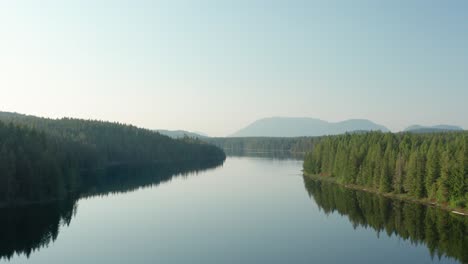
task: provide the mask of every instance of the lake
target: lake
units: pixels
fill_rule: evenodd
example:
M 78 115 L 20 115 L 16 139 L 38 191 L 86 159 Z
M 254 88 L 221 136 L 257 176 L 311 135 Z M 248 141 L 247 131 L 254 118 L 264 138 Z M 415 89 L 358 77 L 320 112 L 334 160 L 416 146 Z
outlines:
M 111 171 L 112 181 L 102 181 L 75 200 L 43 205 L 0 209 L 0 262 L 4 263 L 382 263 L 460 263 L 468 261 L 467 219 L 435 208 L 392 200 L 367 193 L 349 190 L 327 183 L 316 182 L 302 176 L 302 160 L 265 157 L 230 157 L 220 166 L 194 172 L 164 171 L 164 176 L 158 176 L 160 172 L 127 170 L 123 173 L 119 170 Z M 125 175 L 145 175 L 140 180 L 128 180 Z

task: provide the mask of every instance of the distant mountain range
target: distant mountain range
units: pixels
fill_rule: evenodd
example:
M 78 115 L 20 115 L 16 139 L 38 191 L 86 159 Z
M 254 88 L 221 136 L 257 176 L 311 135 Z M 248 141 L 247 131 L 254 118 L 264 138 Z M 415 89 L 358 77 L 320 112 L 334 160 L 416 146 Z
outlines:
M 361 119 L 352 119 L 334 123 L 312 118 L 301 118 L 279 117 L 271 117 L 258 120 L 244 128 L 233 134 L 229 137 L 288 137 L 313 136 L 334 135 L 349 132 L 378 131 L 387 132 L 390 130 L 383 126 L 375 123 L 369 120 Z
M 351 119 L 339 122 L 329 122 L 315 118 L 279 117 L 258 119 L 246 127 L 227 137 L 293 137 L 312 136 L 335 135 L 349 132 L 356 133 L 364 133 L 370 131 L 376 131 L 389 132 L 389 129 L 384 126 L 365 119 Z M 412 125 L 404 129 L 402 132 L 421 133 L 433 133 L 453 131 L 463 131 L 463 127 L 448 124 L 431 126 Z M 208 135 L 198 132 L 193 132 L 182 130 L 166 130 L 160 129 L 154 131 L 172 138 L 183 138 L 185 135 L 192 138 L 205 139 L 210 137 Z M 0 121 L 9 122 L 17 120 L 25 120 L 34 125 L 39 117 L 20 114 L 0 111 Z M 52 122 L 54 119 L 42 118 Z
M 154 130 L 157 132 L 163 135 L 169 136 L 169 137 L 177 139 L 178 138 L 183 138 L 184 136 L 188 136 L 188 137 L 201 139 L 209 137 L 207 135 L 200 133 L 191 132 L 183 130 L 163 130 L 159 129 L 161 130 Z
M 460 126 L 446 125 L 426 126 L 417 125 L 413 125 L 408 127 L 404 130 L 404 132 L 421 133 L 434 133 L 438 132 L 455 131 L 463 131 L 463 128 L 459 127 Z

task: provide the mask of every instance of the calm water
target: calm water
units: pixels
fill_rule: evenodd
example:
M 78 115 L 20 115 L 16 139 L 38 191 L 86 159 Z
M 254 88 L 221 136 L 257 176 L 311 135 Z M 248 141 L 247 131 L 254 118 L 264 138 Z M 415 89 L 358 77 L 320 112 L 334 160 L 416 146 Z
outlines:
M 304 179 L 301 172 L 302 161 L 261 157 L 229 157 L 223 166 L 175 177 L 167 174 L 163 177 L 137 172 L 146 175 L 142 182 L 127 181 L 123 175 L 132 174 L 131 170 L 124 173 L 111 183 L 104 183 L 89 190 L 87 197 L 74 201 L 64 201 L 58 204 L 15 209 L 0 209 L 0 262 L 19 263 L 262 263 L 460 263 L 462 259 L 467 260 L 467 220 L 432 208 L 392 201 L 364 193 L 346 190 L 336 186 L 318 183 Z

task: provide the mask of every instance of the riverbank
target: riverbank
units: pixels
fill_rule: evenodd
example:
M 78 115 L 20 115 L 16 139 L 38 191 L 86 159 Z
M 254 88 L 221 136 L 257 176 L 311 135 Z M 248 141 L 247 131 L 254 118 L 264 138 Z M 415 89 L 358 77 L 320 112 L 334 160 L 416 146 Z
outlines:
M 384 193 L 379 192 L 378 190 L 353 184 L 344 184 L 337 182 L 336 178 L 330 177 L 321 176 L 314 174 L 310 174 L 304 171 L 303 170 L 303 175 L 308 178 L 313 180 L 327 182 L 336 184 L 344 187 L 349 189 L 367 192 L 383 196 L 389 198 L 407 201 L 415 203 L 418 203 L 439 208 L 443 210 L 448 211 L 454 214 L 465 216 L 468 216 L 468 209 L 462 208 L 456 208 L 452 207 L 447 204 L 443 204 L 437 203 L 428 199 L 418 199 L 404 194 Z
M 0 201 L 0 209 L 53 204 L 66 200 L 77 200 L 83 197 L 87 197 L 98 187 L 99 190 L 110 188 L 115 192 L 118 192 L 124 183 L 134 189 L 153 184 L 155 180 L 169 179 L 176 175 L 210 169 L 222 165 L 225 160 L 225 156 L 221 159 L 215 159 L 193 160 L 186 159 L 182 161 L 161 160 L 150 162 L 132 162 L 108 163 L 107 165 L 91 169 L 80 169 L 78 174 L 80 183 L 76 185 L 72 189 L 64 190 L 61 196 L 31 200 L 19 199 L 7 201 Z

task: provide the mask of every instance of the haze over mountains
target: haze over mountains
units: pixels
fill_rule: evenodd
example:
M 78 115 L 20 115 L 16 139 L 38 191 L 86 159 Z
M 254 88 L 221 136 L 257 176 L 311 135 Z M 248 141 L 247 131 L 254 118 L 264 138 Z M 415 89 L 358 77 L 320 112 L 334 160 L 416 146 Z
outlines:
M 462 131 L 463 129 L 462 127 L 451 125 L 445 125 L 425 126 L 417 125 L 413 125 L 408 127 L 403 131 L 408 132 L 427 133 L 431 133 L 449 131 Z
M 255 121 L 246 127 L 229 136 L 232 137 L 289 137 L 312 136 L 334 135 L 341 134 L 348 132 L 377 131 L 388 132 L 391 131 L 386 127 L 366 119 L 352 119 L 339 122 L 329 122 L 314 118 L 278 117 L 272 117 L 270 118 L 265 118 Z M 406 128 L 403 132 L 425 133 L 429 133 L 451 131 L 463 131 L 462 127 L 451 125 L 443 125 L 429 126 L 413 125 Z
M 333 135 L 356 131 L 378 131 L 387 132 L 390 130 L 384 126 L 375 123 L 369 120 L 363 119 L 352 119 L 334 123 L 314 118 L 302 118 L 280 117 L 272 117 L 258 120 L 254 122 L 246 127 L 231 135 L 231 137 L 288 137 L 311 136 Z
M 204 139 L 202 138 L 207 138 L 208 136 L 202 133 L 198 132 L 193 132 L 182 130 L 169 130 L 159 129 L 155 131 L 163 135 L 169 136 L 169 137 L 177 139 L 178 138 L 184 138 L 185 136 L 193 138 Z
M 330 122 L 315 118 L 301 117 L 271 117 L 257 120 L 249 125 L 230 135 L 227 137 L 297 137 L 312 136 L 335 135 L 352 132 L 378 131 L 387 132 L 391 131 L 386 127 L 366 119 L 351 119 L 338 122 Z M 433 133 L 455 131 L 461 131 L 465 130 L 461 126 L 443 124 L 431 126 L 413 125 L 407 127 L 401 132 L 424 133 Z M 172 130 L 158 129 L 153 131 L 157 132 L 175 139 L 182 138 L 186 136 L 192 138 L 202 139 L 210 138 L 210 136 L 200 132 L 193 132 L 185 130 Z M 10 121 L 18 118 L 22 119 L 35 120 L 39 118 L 35 116 L 16 113 L 6 112 L 0 111 L 0 120 L 6 121 Z M 42 118 L 46 120 L 52 121 L 56 119 Z

